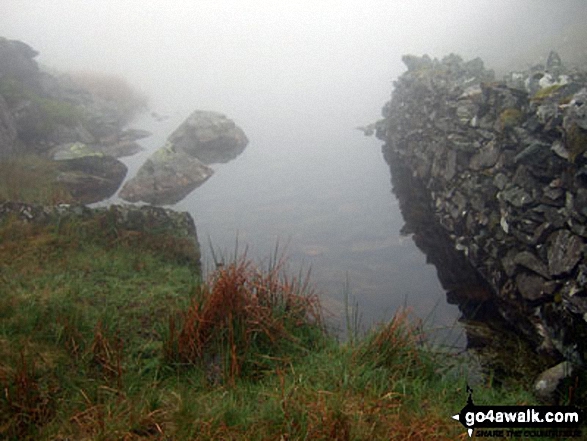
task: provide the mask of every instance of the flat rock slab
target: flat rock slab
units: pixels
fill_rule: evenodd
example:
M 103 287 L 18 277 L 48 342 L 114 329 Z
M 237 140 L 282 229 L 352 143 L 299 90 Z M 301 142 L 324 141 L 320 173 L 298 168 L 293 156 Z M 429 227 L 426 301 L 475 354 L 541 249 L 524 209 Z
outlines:
M 180 201 L 196 188 L 201 185 L 213 174 L 213 170 L 197 159 L 176 148 L 172 144 L 167 144 L 152 155 L 141 167 L 136 175 L 124 185 L 119 195 L 123 199 L 130 202 L 137 202 L 141 201 L 156 205 L 174 204 Z

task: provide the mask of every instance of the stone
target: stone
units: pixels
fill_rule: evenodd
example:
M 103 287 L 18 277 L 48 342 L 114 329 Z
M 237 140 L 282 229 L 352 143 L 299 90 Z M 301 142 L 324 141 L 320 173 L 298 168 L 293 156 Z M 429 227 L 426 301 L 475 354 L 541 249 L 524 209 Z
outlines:
M 104 144 L 91 146 L 97 151 L 104 155 L 108 156 L 112 156 L 116 158 L 120 158 L 125 157 L 132 156 L 144 150 L 137 142 L 128 140 L 121 140 L 111 144 Z
M 201 185 L 213 174 L 213 170 L 197 159 L 180 150 L 176 150 L 172 144 L 168 144 L 157 151 L 139 168 L 136 176 L 125 183 L 119 195 L 123 199 L 130 202 L 142 201 L 156 205 L 173 204 L 178 202 L 184 198 L 196 188 Z
M 457 56 L 451 55 L 441 60 L 408 56 L 403 59 L 409 69 L 395 81 L 391 99 L 385 106 L 384 156 L 393 175 L 401 168 L 421 194 L 413 200 L 428 200 L 431 206 L 430 224 L 435 223 L 451 241 L 451 251 L 458 247 L 460 257 L 466 260 L 489 285 L 500 314 L 539 352 L 564 359 L 574 353 L 587 354 L 587 332 L 582 317 L 587 316 L 587 258 L 585 254 L 587 238 L 587 74 L 582 67 L 569 72 L 555 54 L 550 57 L 548 72 L 541 66 L 512 74 L 506 84 L 489 80 L 491 74 L 477 61 L 469 65 Z
M 547 279 L 551 277 L 550 276 L 547 266 L 540 259 L 530 252 L 526 251 L 519 253 L 515 255 L 514 260 L 515 263 L 533 271 L 538 274 Z
M 551 234 L 547 239 L 548 251 L 548 268 L 551 276 L 558 276 L 570 273 L 580 260 L 584 247 L 584 243 L 582 239 L 565 229 L 560 229 Z
M 224 115 L 220 113 L 207 111 L 195 111 L 168 137 L 168 141 L 175 146 L 176 150 L 181 150 L 198 159 L 204 164 L 225 163 L 237 157 L 244 149 L 248 143 L 248 139 L 242 129 Z
M 518 208 L 525 206 L 532 203 L 534 201 L 531 195 L 522 188 L 517 186 L 514 186 L 502 191 L 499 195 L 505 201 Z
M 130 142 L 145 138 L 152 136 L 152 132 L 145 130 L 141 129 L 137 129 L 131 128 L 132 129 L 127 129 L 121 132 L 118 136 L 119 142 Z
M 58 161 L 58 167 L 59 173 L 56 180 L 65 187 L 77 202 L 87 204 L 101 201 L 110 197 L 117 191 L 125 177 L 127 172 L 126 166 L 115 158 L 100 156 L 84 156 L 84 157 L 69 159 Z
M 538 275 L 522 272 L 516 276 L 516 285 L 520 293 L 525 300 L 535 301 L 540 299 L 547 294 L 544 290 L 546 280 Z
M 51 154 L 53 159 L 58 161 L 62 160 L 66 160 L 79 158 L 89 156 L 104 156 L 102 153 L 91 148 L 87 145 L 83 143 L 79 142 L 72 142 L 60 145 L 53 149 Z
M 0 94 L 0 158 L 9 156 L 13 154 L 15 149 L 15 143 L 17 139 L 17 131 L 14 119 L 4 98 Z
M 544 371 L 539 375 L 534 384 L 534 391 L 539 398 L 547 402 L 556 402 L 556 394 L 557 389 L 563 380 L 570 377 L 574 371 L 573 365 L 568 361 L 564 361 Z
M 482 169 L 487 168 L 493 167 L 496 163 L 499 157 L 500 153 L 499 149 L 496 148 L 495 143 L 491 142 L 481 148 L 471 159 L 469 166 L 472 170 L 476 170 L 477 171 Z

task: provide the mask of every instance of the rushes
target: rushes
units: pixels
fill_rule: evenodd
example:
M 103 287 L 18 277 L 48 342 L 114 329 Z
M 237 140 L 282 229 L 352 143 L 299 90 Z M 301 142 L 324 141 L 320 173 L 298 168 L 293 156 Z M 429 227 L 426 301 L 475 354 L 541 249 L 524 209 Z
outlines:
M 284 258 L 273 262 L 268 271 L 260 271 L 243 255 L 228 265 L 221 265 L 211 274 L 207 283 L 201 285 L 189 308 L 180 316 L 178 329 L 177 318 L 171 317 L 169 327 L 169 339 L 166 345 L 166 358 L 171 362 L 208 365 L 208 370 L 218 369 L 218 363 L 222 364 L 223 379 L 233 383 L 235 379 L 242 376 L 256 378 L 276 364 L 285 362 L 300 352 L 304 352 L 316 347 L 322 332 L 322 319 L 318 297 L 308 289 L 307 279 L 286 277 L 283 272 Z

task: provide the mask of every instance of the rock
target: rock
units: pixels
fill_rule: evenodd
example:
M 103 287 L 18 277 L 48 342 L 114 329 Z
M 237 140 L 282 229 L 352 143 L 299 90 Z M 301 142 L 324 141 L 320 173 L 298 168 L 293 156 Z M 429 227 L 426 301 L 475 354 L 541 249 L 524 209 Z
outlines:
M 515 263 L 531 270 L 538 274 L 547 279 L 551 277 L 549 273 L 546 265 L 541 261 L 533 254 L 527 251 L 517 253 L 514 259 Z
M 555 393 L 563 380 L 570 377 L 573 373 L 574 370 L 572 364 L 568 361 L 564 361 L 546 370 L 539 375 L 534 384 L 534 391 L 539 398 L 547 402 L 556 402 L 556 397 Z
M 572 271 L 579 261 L 584 248 L 583 240 L 579 237 L 566 230 L 561 229 L 553 233 L 549 236 L 547 241 L 548 249 L 548 268 L 551 276 L 557 276 L 566 274 Z
M 184 198 L 192 191 L 203 183 L 213 174 L 213 170 L 197 159 L 180 150 L 176 150 L 172 144 L 167 144 L 166 146 L 158 150 L 143 164 L 135 176 L 125 184 L 119 195 L 122 199 L 132 202 L 143 201 L 152 204 L 160 205 L 177 203 Z
M 198 159 L 205 164 L 224 163 L 236 158 L 244 149 L 249 142 L 242 129 L 224 115 L 219 113 L 207 111 L 195 111 L 168 137 L 168 141 L 178 150 L 182 150 L 188 154 Z
M 534 301 L 541 299 L 545 295 L 550 293 L 545 291 L 545 284 L 546 280 L 540 276 L 523 272 L 524 273 L 519 273 L 516 277 L 516 283 L 517 287 L 523 298 L 527 300 Z
M 60 183 L 68 190 L 77 202 L 86 204 L 97 202 L 112 196 L 120 186 L 126 175 L 127 171 L 126 166 L 115 158 L 105 156 L 86 156 L 78 158 L 62 160 L 58 162 L 58 169 L 60 170 L 57 180 Z
M 53 150 L 51 155 L 54 160 L 66 160 L 79 158 L 89 156 L 105 156 L 100 152 L 96 151 L 85 144 L 80 142 L 73 142 L 69 143 L 63 144 L 57 147 Z
M 66 221 L 88 220 L 93 219 L 103 223 L 123 237 L 125 232 L 132 232 L 132 237 L 140 241 L 146 238 L 147 247 L 155 250 L 160 254 L 179 263 L 187 263 L 199 273 L 200 269 L 200 251 L 196 229 L 192 216 L 186 212 L 177 212 L 172 210 L 149 206 L 113 205 L 107 207 L 90 208 L 84 205 L 65 204 L 44 206 L 17 202 L 0 203 L 0 222 L 9 217 L 13 217 L 21 221 L 42 225 L 59 225 Z
M 433 208 L 428 220 L 450 236 L 451 249 L 459 248 L 463 259 L 473 266 L 488 284 L 501 315 L 539 352 L 544 348 L 560 360 L 575 352 L 587 360 L 587 330 L 583 321 L 587 314 L 587 258 L 585 254 L 587 238 L 587 72 L 567 69 L 556 54 L 550 54 L 548 67 L 540 66 L 510 75 L 506 83 L 496 82 L 479 61 L 465 62 L 454 54 L 439 60 L 428 57 L 405 56 L 403 60 L 408 69 L 395 82 L 391 99 L 384 107 L 384 155 L 392 173 L 410 177 L 413 186 L 420 189 L 412 204 L 419 204 L 422 199 Z
M 146 130 L 138 129 L 126 129 L 119 134 L 118 138 L 119 142 L 130 142 L 145 138 L 152 136 L 152 132 Z
M 496 148 L 495 143 L 491 142 L 481 148 L 471 159 L 469 166 L 472 170 L 479 170 L 491 167 L 495 165 L 497 161 L 500 154 L 500 150 Z
M 15 122 L 4 98 L 0 94 L 0 158 L 12 155 L 15 149 L 15 144 L 17 137 L 17 131 Z
M 128 140 L 123 140 L 110 144 L 104 144 L 96 145 L 92 146 L 95 151 L 99 152 L 103 155 L 108 156 L 112 156 L 116 158 L 120 158 L 134 155 L 145 149 L 136 142 Z
M 39 54 L 28 45 L 20 41 L 14 40 L 9 40 L 0 36 L 0 78 L 6 78 L 18 79 L 36 90 L 40 87 L 38 77 L 40 71 L 34 58 Z
M 514 186 L 501 192 L 499 195 L 505 201 L 516 207 L 522 207 L 529 204 L 533 202 L 533 197 L 520 187 Z

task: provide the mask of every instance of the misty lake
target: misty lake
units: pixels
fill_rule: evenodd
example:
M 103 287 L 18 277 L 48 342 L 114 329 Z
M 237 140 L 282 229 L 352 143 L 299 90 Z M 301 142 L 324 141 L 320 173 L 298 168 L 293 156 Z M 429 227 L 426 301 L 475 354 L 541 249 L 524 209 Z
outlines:
M 257 262 L 267 262 L 277 243 L 288 258 L 290 272 L 295 275 L 301 270 L 311 269 L 311 282 L 320 295 L 333 328 L 345 328 L 344 288 L 347 275 L 350 283 L 351 301 L 356 300 L 362 323 L 366 328 L 378 322 L 390 319 L 398 308 L 407 306 L 430 327 L 454 328 L 459 315 L 458 307 L 447 304 L 446 295 L 437 278 L 436 268 L 426 262 L 426 257 L 415 245 L 412 238 L 399 234 L 404 222 L 391 187 L 389 166 L 384 161 L 379 140 L 366 137 L 351 126 L 324 123 L 324 130 L 304 130 L 304 121 L 292 121 L 289 127 L 276 128 L 281 122 L 268 117 L 261 126 L 234 118 L 249 137 L 249 144 L 242 155 L 226 164 L 212 164 L 215 174 L 183 200 L 170 208 L 191 213 L 195 221 L 201 247 L 204 270 L 212 268 L 211 242 L 217 255 L 233 256 L 238 237 L 238 247 Z M 123 160 L 129 168 L 128 177 L 132 177 L 150 153 L 164 144 L 166 137 L 188 116 L 177 113 L 158 123 L 148 113 L 139 117 L 132 126 L 153 131 L 153 136 L 140 141 L 146 150 L 138 155 Z M 445 344 L 455 344 L 461 333 L 453 329 Z M 116 197 L 108 202 L 123 202 Z

